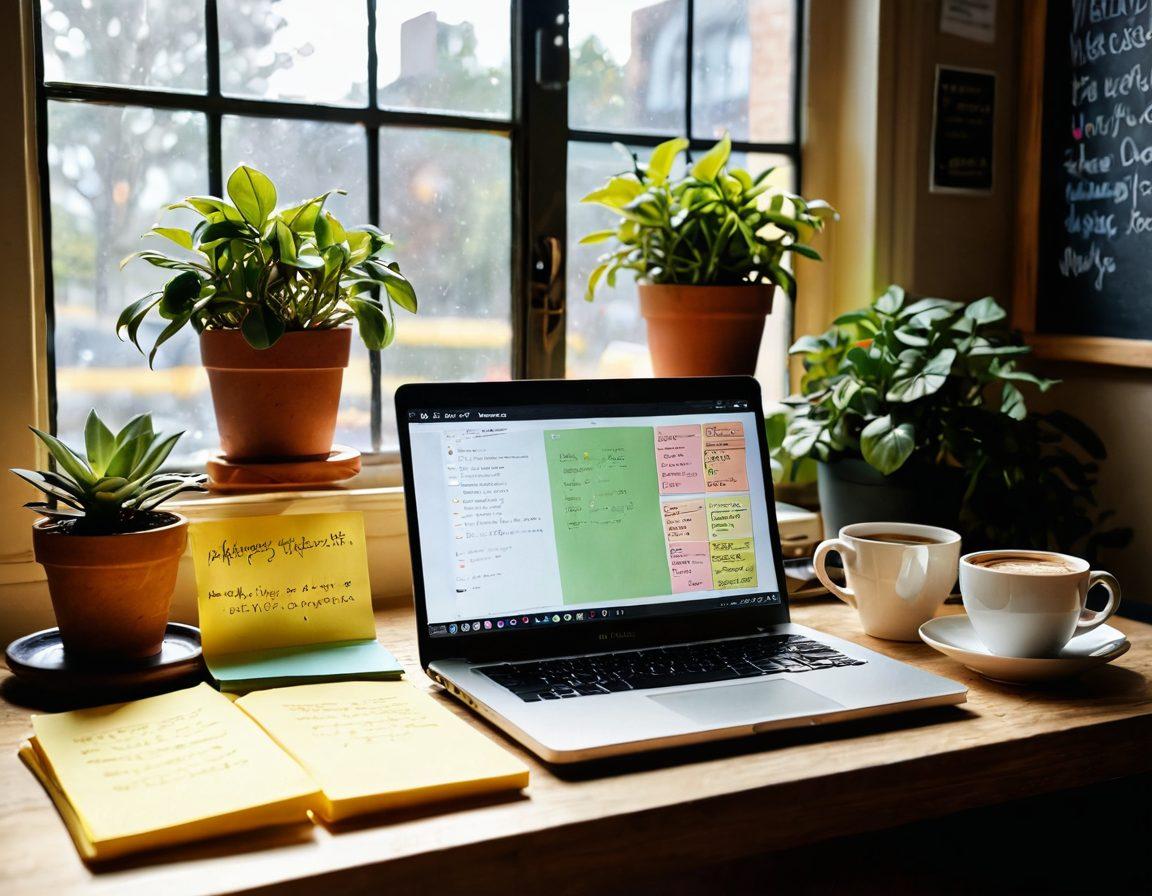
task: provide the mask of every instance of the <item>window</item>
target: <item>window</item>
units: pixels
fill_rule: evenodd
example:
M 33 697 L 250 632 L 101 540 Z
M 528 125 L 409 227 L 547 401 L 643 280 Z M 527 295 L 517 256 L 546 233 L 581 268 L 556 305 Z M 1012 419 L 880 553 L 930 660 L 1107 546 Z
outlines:
M 401 319 L 396 346 L 378 354 L 357 347 L 346 375 L 337 439 L 369 453 L 395 443 L 390 394 L 404 380 L 483 379 L 548 375 L 635 375 L 647 372 L 645 341 L 631 283 L 585 304 L 583 279 L 595 254 L 575 244 L 581 233 L 604 225 L 602 216 L 576 200 L 624 163 L 610 144 L 618 140 L 641 152 L 670 136 L 688 132 L 697 151 L 728 129 L 747 165 L 778 164 L 782 184 L 796 181 L 800 0 L 307 0 L 39 0 L 40 143 L 48 283 L 50 393 L 56 431 L 67 440 L 79 439 L 87 410 L 94 405 L 115 420 L 150 409 L 165 430 L 186 429 L 183 463 L 199 462 L 216 447 L 214 419 L 194 333 L 185 333 L 163 346 L 149 375 L 137 351 L 114 335 L 114 322 L 124 304 L 163 283 L 163 272 L 139 263 L 118 271 L 119 260 L 141 246 L 138 237 L 162 216 L 180 227 L 182 212 L 163 212 L 165 203 L 189 194 L 221 193 L 227 173 L 242 161 L 263 169 L 275 179 L 285 202 L 339 186 L 349 191 L 332 206 L 346 221 L 374 223 L 396 235 L 396 257 L 421 294 L 421 314 Z M 770 317 L 768 391 L 781 393 L 788 314 Z M 542 289 L 543 245 L 567 246 L 566 276 Z

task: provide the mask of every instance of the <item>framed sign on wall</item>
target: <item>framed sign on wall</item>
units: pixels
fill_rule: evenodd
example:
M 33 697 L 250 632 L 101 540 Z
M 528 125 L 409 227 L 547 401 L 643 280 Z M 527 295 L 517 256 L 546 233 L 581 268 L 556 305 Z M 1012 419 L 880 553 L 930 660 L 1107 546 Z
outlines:
M 1061 0 L 1029 0 L 1024 6 L 1020 85 L 1017 225 L 1018 245 L 1012 318 L 1041 357 L 1094 363 L 1152 367 L 1152 71 L 1146 49 L 1152 42 L 1152 23 L 1147 15 L 1130 12 L 1130 4 L 1098 5 Z

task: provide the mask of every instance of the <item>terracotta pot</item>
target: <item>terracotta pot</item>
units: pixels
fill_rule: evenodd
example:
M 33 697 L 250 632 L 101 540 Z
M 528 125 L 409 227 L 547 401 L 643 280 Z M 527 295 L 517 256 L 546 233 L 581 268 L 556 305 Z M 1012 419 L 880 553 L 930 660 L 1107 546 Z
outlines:
M 145 531 L 112 535 L 76 535 L 60 532 L 55 521 L 40 519 L 33 525 L 34 558 L 45 567 L 55 617 L 67 652 L 105 660 L 144 658 L 158 653 L 162 644 L 180 559 L 186 545 L 188 520 L 176 514 L 167 514 L 175 518 L 171 524 Z
M 332 448 L 344 369 L 349 362 L 351 327 L 286 333 L 273 347 L 261 350 L 250 347 L 238 330 L 208 330 L 201 334 L 201 359 L 208 373 L 222 450 L 229 461 L 256 459 L 299 458 L 324 459 Z
M 654 372 L 658 376 L 752 375 L 755 371 L 766 315 L 770 313 L 775 287 L 759 284 L 724 286 L 686 286 L 666 284 L 641 284 L 639 288 L 641 311 L 647 323 L 648 339 Z

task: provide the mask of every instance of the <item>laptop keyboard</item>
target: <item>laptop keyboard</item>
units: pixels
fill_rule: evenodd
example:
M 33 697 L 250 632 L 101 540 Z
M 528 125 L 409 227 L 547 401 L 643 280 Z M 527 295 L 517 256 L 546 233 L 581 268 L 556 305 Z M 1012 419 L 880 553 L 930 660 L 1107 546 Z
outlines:
M 864 664 L 827 646 L 800 635 L 767 635 L 721 641 L 698 643 L 542 661 L 484 666 L 476 669 L 526 702 L 534 702 L 628 691 L 712 682 Z

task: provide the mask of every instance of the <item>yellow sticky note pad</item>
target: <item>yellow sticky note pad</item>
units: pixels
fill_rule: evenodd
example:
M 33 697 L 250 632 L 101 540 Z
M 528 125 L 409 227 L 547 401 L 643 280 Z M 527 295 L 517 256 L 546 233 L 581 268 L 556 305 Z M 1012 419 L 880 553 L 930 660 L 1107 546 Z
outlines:
M 309 685 L 250 693 L 236 702 L 310 773 L 324 793 L 319 814 L 330 822 L 359 814 L 480 794 L 521 789 L 528 784 L 529 771 L 526 765 L 408 682 L 353 682 Z
M 355 513 L 267 516 L 194 523 L 189 529 L 196 572 L 201 631 L 205 655 L 301 646 L 307 644 L 375 638 L 362 515 Z
M 247 716 L 237 710 L 227 697 L 204 685 L 130 703 L 32 717 L 34 736 L 20 753 L 57 804 L 82 856 L 89 859 L 106 859 L 132 852 L 269 825 L 307 822 L 307 812 L 319 797 L 313 780 Z
M 199 617 L 205 661 L 222 689 L 237 691 L 322 680 L 398 677 L 403 671 L 393 657 L 376 642 L 363 520 L 358 512 L 242 518 L 192 524 L 190 534 L 198 588 Z

